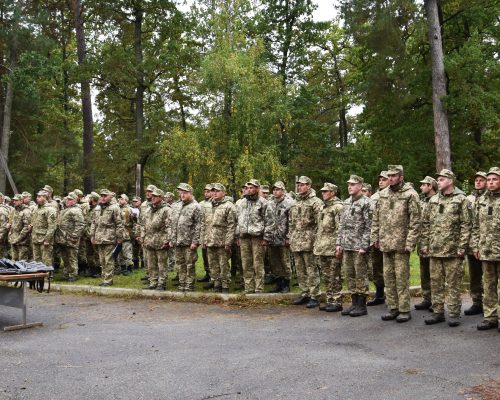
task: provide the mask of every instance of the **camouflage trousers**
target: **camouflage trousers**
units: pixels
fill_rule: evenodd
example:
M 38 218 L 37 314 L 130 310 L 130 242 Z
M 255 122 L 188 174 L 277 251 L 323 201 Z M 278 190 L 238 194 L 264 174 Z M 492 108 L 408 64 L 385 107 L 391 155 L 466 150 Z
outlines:
M 272 275 L 277 278 L 281 278 L 290 279 L 291 275 L 290 258 L 290 252 L 288 247 L 282 246 L 270 246 L 268 249 L 271 271 Z
M 342 263 L 334 256 L 318 256 L 319 263 L 324 283 L 326 290 L 326 302 L 329 304 L 336 304 L 340 305 L 342 296 L 342 280 L 341 269 Z
M 140 261 L 141 260 L 143 259 L 143 255 L 142 253 L 140 244 L 134 239 L 132 241 L 132 258 L 134 266 L 135 266 L 139 267 Z
M 461 303 L 462 281 L 464 272 L 463 259 L 456 257 L 444 258 L 430 257 L 430 264 L 431 287 L 432 305 L 434 313 L 444 313 L 445 295 L 445 287 L 447 287 L 447 297 L 448 313 L 450 317 L 458 318 L 460 316 L 462 301 Z
M 99 260 L 99 256 L 96 247 L 91 243 L 90 239 L 86 238 L 84 241 L 84 246 L 86 247 L 85 254 L 86 252 L 87 265 L 90 267 L 95 268 L 99 267 L 100 264 Z M 80 245 L 82 245 L 82 242 L 80 242 Z
M 0 246 L 0 258 L 4 258 L 8 257 L 10 248 L 9 244 L 5 243 L 1 243 Z
M 344 250 L 343 254 L 342 263 L 347 284 L 348 291 L 352 294 L 366 295 L 368 291 L 368 253 L 361 254 L 357 251 Z
M 118 254 L 117 261 L 118 265 L 121 267 L 129 267 L 133 266 L 133 253 L 132 242 L 130 241 L 124 241 L 122 244 L 122 251 Z
M 146 258 L 147 271 L 149 278 L 149 282 L 151 286 L 162 285 L 166 285 L 167 280 L 168 250 L 166 249 L 143 249 L 145 258 Z
M 316 258 L 312 252 L 301 251 L 299 252 L 293 252 L 297 273 L 297 278 L 302 297 L 309 297 L 313 299 L 318 299 L 320 292 L 320 281 L 319 270 L 316 262 Z
M 240 239 L 240 247 L 241 259 L 245 289 L 245 293 L 261 293 L 264 289 L 264 274 L 265 276 L 264 263 L 265 248 L 261 243 L 263 239 L 260 237 L 249 237 Z
M 500 313 L 500 261 L 482 261 L 483 272 L 484 294 L 483 302 L 484 316 L 485 320 L 498 321 Z
M 168 263 L 167 270 L 168 272 L 172 272 L 174 271 L 178 274 L 177 266 L 176 262 L 175 249 L 173 248 L 169 248 L 168 251 Z
M 384 287 L 383 266 L 383 253 L 378 249 L 373 247 L 370 252 L 369 259 L 371 268 L 368 269 L 369 279 L 373 282 L 376 287 Z
M 476 259 L 473 255 L 467 255 L 467 259 L 469 271 L 470 285 L 470 292 L 473 303 L 477 305 L 482 305 L 483 299 L 483 285 L 482 281 L 483 277 L 483 270 L 481 261 Z
M 202 248 L 202 256 L 205 273 L 208 275 L 210 275 L 210 267 L 208 253 L 208 249 Z
M 420 265 L 420 274 L 421 286 L 422 298 L 427 301 L 431 302 L 431 289 L 430 266 L 430 257 L 419 257 Z
M 78 249 L 76 248 L 63 245 L 60 245 L 60 249 L 63 266 L 63 273 L 64 279 L 72 278 L 76 278 L 78 274 Z
M 33 255 L 33 261 L 39 262 L 43 263 L 48 266 L 52 266 L 53 262 L 53 244 L 46 245 L 42 244 L 38 244 L 32 243 L 33 251 L 32 249 Z
M 99 244 L 95 245 L 99 257 L 99 261 L 101 266 L 102 272 L 103 283 L 112 284 L 113 282 L 113 276 L 114 272 L 115 262 L 113 255 L 113 251 L 116 245 L 112 244 Z
M 87 235 L 82 235 L 80 239 L 79 245 L 78 248 L 78 263 L 83 264 L 87 264 L 88 266 L 87 253 L 87 247 L 85 241 L 88 240 Z
M 229 260 L 230 254 L 226 251 L 224 247 L 210 247 L 206 249 L 207 251 L 208 263 L 210 266 L 210 273 L 211 281 L 213 281 L 215 287 L 221 287 L 228 290 L 231 282 L 231 275 L 229 265 Z
M 179 279 L 179 289 L 186 291 L 193 291 L 196 275 L 195 269 L 196 255 L 196 250 L 191 250 L 190 246 L 175 246 L 175 264 Z
M 384 278 L 385 285 L 386 303 L 390 311 L 391 310 L 398 310 L 402 313 L 406 313 L 410 312 L 410 297 L 409 284 L 410 276 L 409 253 L 383 252 Z
M 11 254 L 12 258 L 14 261 L 25 260 L 29 261 L 30 259 L 30 246 L 28 245 L 19 245 L 15 244 L 11 246 Z

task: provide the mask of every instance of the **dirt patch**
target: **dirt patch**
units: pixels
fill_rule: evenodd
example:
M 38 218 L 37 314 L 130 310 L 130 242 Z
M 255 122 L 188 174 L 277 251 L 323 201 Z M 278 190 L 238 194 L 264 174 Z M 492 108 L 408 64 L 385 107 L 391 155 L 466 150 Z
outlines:
M 492 379 L 484 382 L 480 384 L 464 390 L 464 395 L 466 399 L 471 400 L 500 400 L 500 381 Z

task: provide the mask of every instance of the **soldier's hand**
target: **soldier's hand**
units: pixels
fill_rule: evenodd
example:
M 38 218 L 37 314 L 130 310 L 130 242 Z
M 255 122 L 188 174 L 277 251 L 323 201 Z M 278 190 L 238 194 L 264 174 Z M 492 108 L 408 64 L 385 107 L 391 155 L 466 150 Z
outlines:
M 457 250 L 457 254 L 460 258 L 464 258 L 465 252 L 466 251 L 460 250 L 458 252 Z
M 202 244 L 202 249 L 206 250 L 207 249 L 207 245 L 206 244 Z
M 162 247 L 162 249 L 167 249 L 171 246 L 169 246 L 169 242 L 165 242 Z
M 288 239 L 285 239 L 285 247 L 289 247 L 290 245 L 290 243 Z
M 171 240 L 168 244 L 169 247 L 172 248 L 174 247 L 173 241 L 172 243 Z
M 123 241 L 121 240 L 117 240 L 117 244 L 122 244 Z
M 358 252 L 358 254 L 362 255 L 367 253 L 366 252 L 364 249 L 359 249 Z
M 475 254 L 474 255 L 477 260 L 480 260 L 480 252 L 478 251 L 473 253 Z
M 336 250 L 335 255 L 337 259 L 340 259 L 342 256 L 343 250 L 341 246 L 336 246 Z
M 96 240 L 95 239 L 91 239 L 91 242 L 94 246 L 96 244 Z
M 197 250 L 198 245 L 194 243 L 193 242 L 190 246 L 191 251 L 193 251 L 193 252 Z
M 373 244 L 373 248 L 374 247 L 378 249 L 380 248 L 380 243 L 379 241 L 375 241 Z
M 49 242 L 45 241 L 43 243 L 44 246 L 48 246 L 51 244 Z
M 230 254 L 231 252 L 231 246 L 227 245 L 225 245 L 224 248 L 225 251 Z
M 267 240 L 262 240 L 261 242 L 261 246 L 265 247 L 269 246 L 267 245 L 269 244 Z
M 240 241 L 238 238 L 235 242 L 236 246 L 240 247 Z
M 428 252 L 427 248 L 422 248 L 420 251 L 420 255 L 425 256 L 423 257 L 428 256 Z
M 11 228 L 11 224 L 9 223 L 8 223 L 5 225 L 7 229 L 10 229 Z

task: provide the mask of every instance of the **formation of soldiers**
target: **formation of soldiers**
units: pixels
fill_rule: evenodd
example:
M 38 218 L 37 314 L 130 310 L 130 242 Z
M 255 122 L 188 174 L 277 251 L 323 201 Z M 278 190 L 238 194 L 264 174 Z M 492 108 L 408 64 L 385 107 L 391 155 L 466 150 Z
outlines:
M 465 311 L 466 315 L 484 314 L 484 319 L 477 325 L 478 330 L 498 328 L 498 316 L 500 312 L 500 168 L 494 167 L 487 172 L 477 172 L 474 178 L 475 189 L 469 197 L 455 186 L 456 176 L 445 168 L 434 177 L 426 176 L 420 183 L 421 197 L 405 179 L 402 165 L 390 165 L 379 176 L 377 193 L 360 176 L 351 175 L 347 183 L 349 197 L 343 201 L 337 196 L 339 191 L 335 184 L 326 182 L 320 190 L 321 198 L 317 197 L 310 178 L 302 175 L 296 182 L 296 192 L 287 192 L 284 182 L 276 181 L 270 190 L 254 178 L 242 185 L 242 197 L 234 202 L 221 183 L 207 184 L 204 189 L 204 200 L 199 203 L 193 198 L 193 187 L 181 182 L 177 187 L 180 200 L 174 202 L 174 196 L 150 184 L 146 189 L 146 200 L 134 196 L 130 204 L 126 194 L 118 196 L 106 189 L 86 195 L 77 189 L 58 202 L 52 198 L 53 190 L 47 184 L 37 195 L 34 204 L 29 193 L 15 195 L 10 206 L 4 195 L 0 196 L 0 251 L 16 260 L 31 259 L 50 265 L 62 260 L 64 280 L 75 281 L 83 268 L 90 276 L 102 276 L 101 286 L 112 286 L 114 274 L 127 274 L 143 260 L 147 290 L 166 290 L 169 271 L 176 270 L 179 290 L 185 292 L 194 291 L 197 250 L 201 245 L 206 276 L 200 280 L 208 283 L 203 288 L 222 293 L 229 293 L 232 271 L 240 269 L 245 293 L 263 293 L 266 276 L 266 265 L 276 284 L 274 292 L 289 292 L 293 265 L 301 293 L 293 304 L 354 317 L 367 315 L 367 307 L 385 303 L 388 311 L 380 317 L 385 321 L 407 322 L 411 319 L 410 300 L 410 255 L 416 248 L 420 258 L 422 302 L 415 305 L 415 309 L 432 311 L 424 322 L 429 325 L 445 322 L 445 303 L 448 310 L 447 325 L 454 327 L 460 325 L 462 281 L 464 270 L 464 259 L 468 260 L 472 306 Z M 351 297 L 351 303 L 347 308 L 341 303 L 343 276 Z M 367 302 L 369 279 L 376 285 L 375 297 Z M 326 303 L 320 304 L 320 278 L 325 284 Z

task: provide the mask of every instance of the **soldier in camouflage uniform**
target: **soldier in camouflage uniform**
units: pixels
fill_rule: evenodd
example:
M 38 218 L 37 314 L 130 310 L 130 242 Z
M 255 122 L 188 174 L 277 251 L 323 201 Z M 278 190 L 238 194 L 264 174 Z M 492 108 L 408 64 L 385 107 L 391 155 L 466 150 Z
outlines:
M 139 227 L 138 223 L 140 216 L 140 212 L 141 198 L 135 195 L 132 200 L 132 206 L 131 204 L 132 213 L 131 218 L 132 216 L 134 226 L 133 235 L 131 239 L 132 243 L 132 252 L 133 268 L 136 269 L 140 268 L 141 261 L 143 258 L 140 244 L 136 238 L 140 235 L 139 231 L 140 227 Z
M 235 207 L 231 201 L 226 197 L 226 190 L 224 186 L 219 183 L 212 184 L 213 190 L 212 200 L 210 203 L 210 208 L 205 208 L 201 224 L 201 243 L 203 248 L 207 249 L 208 253 L 209 263 L 211 270 L 211 278 L 214 283 L 214 291 L 224 293 L 228 293 L 231 280 L 231 275 L 228 262 L 231 252 L 231 248 L 235 238 L 236 218 L 236 212 Z
M 201 207 L 202 212 L 202 225 L 207 226 L 207 221 L 203 222 L 203 220 L 209 216 L 212 208 L 212 204 L 211 200 L 213 196 L 213 184 L 206 184 L 204 190 L 204 200 L 199 203 Z M 209 282 L 212 284 L 206 285 L 208 289 L 213 287 L 213 279 L 211 282 L 210 275 L 210 270 L 208 256 L 208 251 L 206 247 L 202 247 L 202 253 L 205 275 L 203 278 L 198 280 L 200 282 Z
M 122 275 L 128 275 L 132 272 L 133 262 L 133 258 L 132 239 L 134 236 L 134 222 L 132 210 L 128 203 L 130 198 L 125 194 L 121 194 L 118 200 L 121 212 L 125 230 L 122 246 L 122 250 L 117 257 L 117 263 Z
M 9 251 L 8 236 L 9 230 L 6 225 L 9 223 L 9 217 L 11 210 L 9 206 L 4 203 L 4 195 L 0 192 L 0 258 L 4 258 L 7 257 Z
M 377 248 L 371 246 L 369 260 L 370 261 L 369 276 L 376 288 L 375 298 L 367 302 L 367 306 L 374 306 L 386 303 L 385 302 L 384 288 L 385 288 L 383 273 L 383 253 Z M 370 197 L 371 214 L 372 214 L 380 197 L 380 191 L 389 186 L 389 179 L 386 171 L 381 171 L 378 178 L 378 182 L 379 190 Z
M 176 271 L 176 275 L 173 280 L 174 284 L 174 285 L 178 285 L 179 279 L 178 275 L 178 271 L 176 269 L 175 250 L 173 247 L 169 247 L 168 252 L 168 266 L 167 268 L 168 272 Z M 175 198 L 174 194 L 170 192 L 166 192 L 165 195 L 164 200 L 166 204 L 172 207 L 175 202 Z M 195 253 L 195 263 L 197 259 L 197 253 Z
M 338 191 L 338 187 L 331 183 L 325 182 L 321 192 L 324 204 L 318 219 L 318 227 L 316 239 L 314 245 L 314 253 L 318 258 L 321 271 L 323 275 L 324 284 L 326 289 L 326 304 L 320 306 L 320 310 L 331 312 L 342 311 L 342 292 L 341 260 L 335 256 L 335 252 L 337 236 L 343 206 L 341 201 L 336 195 Z
M 33 254 L 33 260 L 37 262 L 41 262 L 48 266 L 51 266 L 53 262 L 53 257 L 54 235 L 56 227 L 57 211 L 52 207 L 47 204 L 48 196 L 47 192 L 42 191 L 37 193 L 37 206 L 31 214 L 31 223 Z
M 123 222 L 120 209 L 114 200 L 114 193 L 104 188 L 100 193 L 99 205 L 95 208 L 90 234 L 92 244 L 96 246 L 101 266 L 103 282 L 99 285 L 104 287 L 113 285 L 114 261 L 113 252 L 116 246 L 122 243 L 124 235 L 124 231 Z
M 252 179 L 246 183 L 246 193 L 244 197 L 236 203 L 237 217 L 237 225 L 236 232 L 237 244 L 240 248 L 245 290 L 245 293 L 261 293 L 264 289 L 264 260 L 265 250 L 272 238 L 274 226 L 272 211 L 267 202 L 263 197 L 259 196 L 260 183 L 257 179 Z
M 27 192 L 24 192 L 21 194 L 23 198 L 23 203 L 29 207 L 31 212 L 33 213 L 33 212 L 37 207 L 37 202 L 36 204 L 33 200 L 32 202 L 32 197 L 31 193 Z
M 14 208 L 9 217 L 9 222 L 5 228 L 9 229 L 8 240 L 11 247 L 12 258 L 16 261 L 21 260 L 25 260 L 29 261 L 29 250 L 31 243 L 30 231 L 31 231 L 30 223 L 31 219 L 31 213 L 29 207 L 24 204 L 22 196 L 20 194 L 16 194 L 13 198 Z
M 95 211 L 100 197 L 98 193 L 92 192 L 87 196 L 87 200 L 89 205 L 89 212 L 84 216 L 85 220 L 85 232 L 82 236 L 80 243 L 81 246 L 83 241 L 86 248 L 85 251 L 87 262 L 88 268 L 88 272 L 87 276 L 93 277 L 97 278 L 101 276 L 100 271 L 100 267 L 99 258 L 96 247 L 92 244 L 90 234 L 91 225 L 93 220 L 95 216 Z
M 472 214 L 469 202 L 464 192 L 454 186 L 455 178 L 454 172 L 444 168 L 437 175 L 439 193 L 433 196 L 429 202 L 422 223 L 422 246 L 421 253 L 430 257 L 431 292 L 433 313 L 431 317 L 425 319 L 425 323 L 429 325 L 445 321 L 444 313 L 445 295 L 445 286 L 448 292 L 447 298 L 449 318 L 447 323 L 451 328 L 460 325 L 461 299 L 461 291 L 463 275 L 463 262 L 469 243 L 471 231 L 471 220 Z
M 469 316 L 483 313 L 483 306 L 482 301 L 483 295 L 482 276 L 483 274 L 481 261 L 475 258 L 471 248 L 469 248 L 467 256 L 467 262 L 469 270 L 470 286 L 470 292 L 473 302 L 472 306 L 464 311 L 464 314 Z M 478 170 L 474 177 L 474 182 L 475 190 L 466 198 L 469 200 L 473 214 L 476 209 L 475 205 L 477 200 L 481 196 L 486 192 L 487 178 L 487 173 Z
M 84 239 L 86 235 L 86 228 L 82 232 L 82 236 L 79 244 L 78 253 L 78 269 L 80 274 L 87 274 L 88 266 L 86 251 L 87 247 Z M 89 213 L 90 207 L 88 202 L 85 198 L 83 192 L 79 189 L 74 189 L 72 193 L 76 194 L 78 199 L 77 200 L 77 205 L 82 211 L 85 220 L 88 213 Z
M 487 330 L 499 327 L 500 305 L 500 168 L 496 167 L 492 167 L 487 174 L 487 190 L 476 202 L 471 242 L 471 247 L 476 258 L 482 261 L 483 273 L 484 298 L 483 296 L 484 319 L 477 326 L 477 330 Z
M 201 208 L 198 202 L 193 198 L 192 187 L 186 183 L 180 183 L 177 187 L 181 201 L 174 204 L 172 208 L 172 233 L 171 246 L 175 248 L 176 269 L 178 273 L 180 291 L 193 291 L 196 275 L 195 271 L 196 253 L 200 240 L 201 216 Z
M 156 186 L 151 184 L 146 187 L 145 194 L 145 199 L 142 203 L 140 207 L 140 212 L 138 220 L 138 227 L 136 231 L 139 235 L 135 238 L 140 242 L 140 237 L 142 230 L 143 221 L 146 217 L 148 212 L 151 210 L 152 198 L 152 194 L 156 187 Z M 147 263 L 148 257 L 147 253 L 148 249 L 146 247 L 142 246 L 144 261 L 145 272 L 145 276 L 140 279 L 147 282 L 150 280 L 149 275 L 149 271 Z
M 415 305 L 415 309 L 420 310 L 426 310 L 430 309 L 432 305 L 431 296 L 430 259 L 428 256 L 421 253 L 422 244 L 420 235 L 418 246 L 418 249 L 420 265 L 420 275 L 422 296 L 423 301 Z M 430 200 L 437 192 L 438 187 L 436 180 L 430 176 L 426 176 L 420 183 L 421 183 L 420 189 L 423 195 L 420 205 L 421 205 L 421 218 L 425 215 Z
M 77 193 L 71 192 L 64 200 L 65 207 L 59 214 L 57 218 L 57 228 L 55 234 L 55 241 L 60 247 L 63 264 L 63 279 L 71 282 L 77 280 L 78 272 L 78 250 L 80 247 L 80 241 L 82 237 L 82 233 L 85 229 L 85 218 L 82 209 L 77 205 L 78 197 Z
M 373 194 L 373 189 L 371 184 L 365 183 L 362 186 L 362 187 L 361 191 L 364 196 L 368 198 L 371 198 Z
M 48 198 L 47 203 L 48 205 L 54 207 L 58 212 L 60 209 L 60 204 L 59 204 L 52 198 L 54 190 L 53 189 L 50 185 L 46 185 L 40 190 L 47 192 L 48 194 Z
M 348 289 L 351 294 L 352 303 L 350 307 L 342 311 L 342 315 L 348 315 L 352 317 L 367 315 L 366 300 L 368 289 L 368 253 L 370 246 L 371 212 L 371 202 L 362 192 L 363 178 L 356 175 L 351 175 L 348 181 L 348 190 L 350 197 L 344 201 L 336 243 L 336 255 L 338 259 L 342 258 Z
M 172 210 L 170 206 L 164 202 L 164 192 L 160 189 L 156 188 L 151 191 L 150 204 L 147 210 L 142 209 L 141 214 L 141 233 L 138 240 L 142 245 L 146 255 L 149 274 L 149 285 L 148 289 L 165 290 L 167 282 L 167 269 L 168 249 L 171 238 L 171 226 Z
M 296 305 L 306 304 L 306 308 L 314 308 L 319 306 L 319 294 L 320 277 L 313 250 L 318 224 L 318 218 L 324 203 L 316 196 L 314 189 L 311 188 L 312 182 L 310 178 L 306 176 L 301 176 L 297 181 L 298 193 L 295 204 L 290 208 L 289 221 L 290 248 L 293 254 L 294 259 L 297 271 L 297 280 L 302 294 L 292 302 Z
M 404 183 L 403 167 L 399 165 L 388 165 L 389 187 L 380 192 L 380 196 L 373 213 L 371 236 L 371 242 L 373 246 L 380 249 L 383 253 L 384 277 L 386 296 L 386 302 L 389 312 L 381 317 L 383 321 L 396 320 L 400 322 L 406 322 L 411 319 L 409 283 L 410 279 L 410 266 L 409 262 L 410 256 L 416 245 L 419 236 L 420 226 L 420 211 L 419 196 L 410 183 Z
M 290 208 L 294 205 L 295 201 L 286 196 L 286 187 L 282 181 L 277 181 L 273 186 L 273 197 L 269 204 L 272 210 L 274 219 L 274 232 L 268 249 L 270 261 L 271 272 L 276 281 L 276 286 L 272 292 L 288 293 L 290 290 L 290 282 L 291 274 L 289 242 L 289 214 Z

